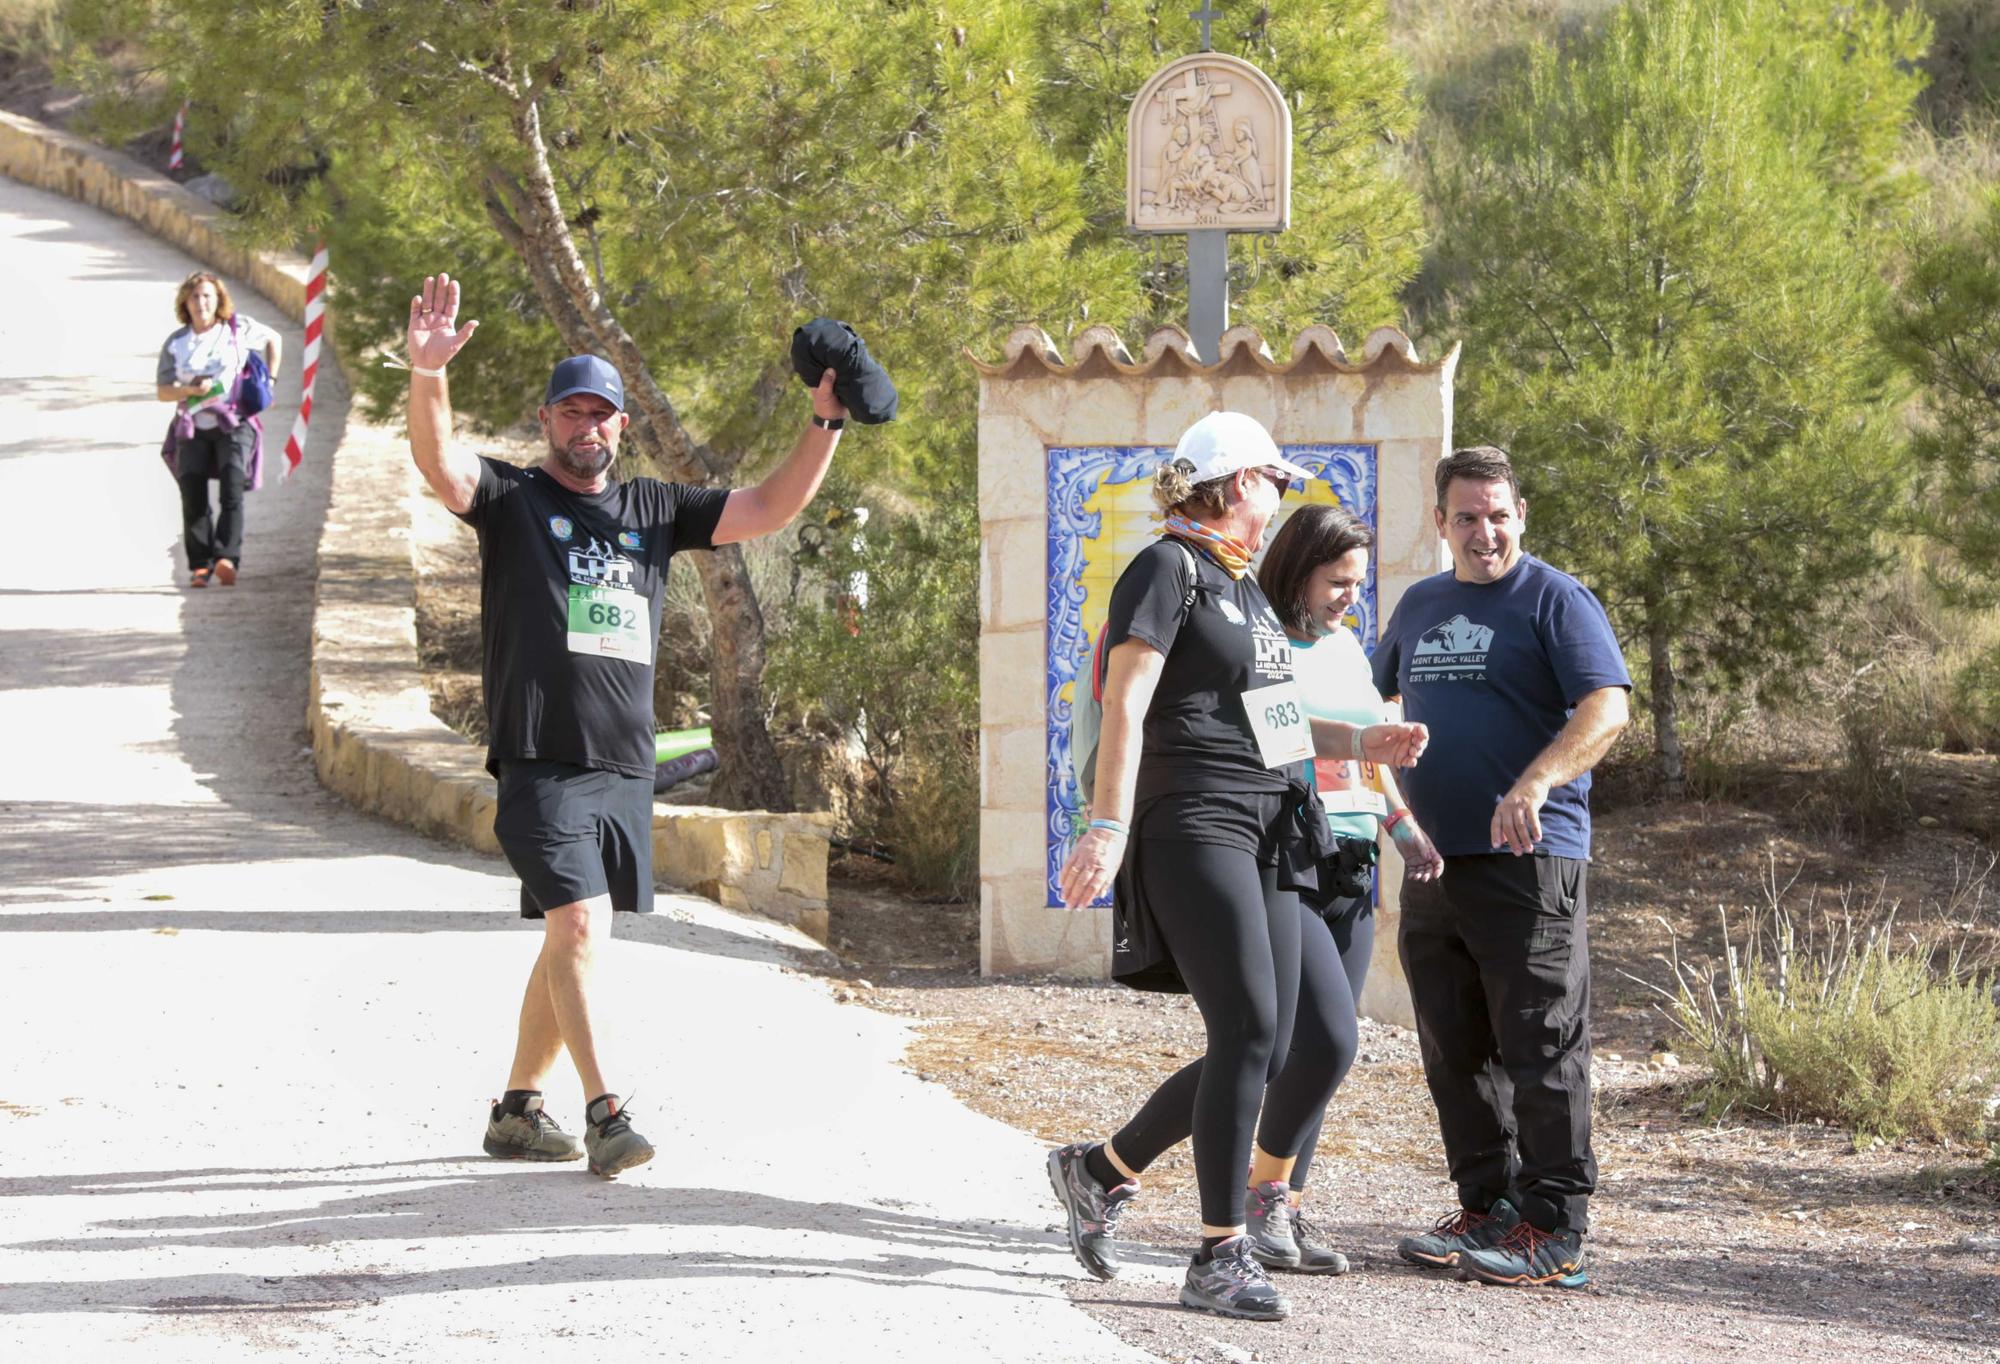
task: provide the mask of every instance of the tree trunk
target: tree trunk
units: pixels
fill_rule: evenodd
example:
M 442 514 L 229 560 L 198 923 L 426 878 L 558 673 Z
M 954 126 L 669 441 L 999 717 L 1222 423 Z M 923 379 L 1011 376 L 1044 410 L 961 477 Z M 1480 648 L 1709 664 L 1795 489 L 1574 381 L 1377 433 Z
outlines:
M 1650 672 L 1651 710 L 1655 735 L 1655 749 L 1659 773 L 1668 792 L 1677 797 L 1685 793 L 1686 780 L 1682 746 L 1678 730 L 1677 682 L 1672 659 L 1672 648 L 1667 619 L 1656 594 L 1649 591 L 1644 598 L 1647 620 Z
M 541 302 L 571 350 L 604 353 L 619 369 L 635 419 L 626 438 L 653 468 L 680 482 L 721 486 L 737 463 L 694 441 L 650 373 L 638 345 L 610 311 L 588 275 L 562 212 L 541 134 L 535 96 L 526 92 L 515 104 L 515 131 L 530 164 L 524 184 L 497 173 L 489 176 L 488 216 L 525 262 Z M 729 806 L 790 810 L 790 791 L 767 726 L 761 683 L 765 664 L 765 620 L 750 581 L 741 545 L 732 545 L 694 556 L 710 620 L 711 723 L 721 763 L 713 790 L 718 802 Z

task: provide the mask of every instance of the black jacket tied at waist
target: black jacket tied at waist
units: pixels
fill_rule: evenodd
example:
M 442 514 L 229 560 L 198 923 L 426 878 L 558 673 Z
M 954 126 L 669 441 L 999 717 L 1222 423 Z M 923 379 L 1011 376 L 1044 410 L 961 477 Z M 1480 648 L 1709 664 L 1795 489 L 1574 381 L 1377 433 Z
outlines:
M 1135 813 L 1123 862 L 1113 884 L 1113 979 L 1131 988 L 1158 992 L 1187 993 L 1187 989 L 1160 929 L 1142 879 L 1137 873 L 1144 810 Z M 1284 890 L 1318 892 L 1320 863 L 1337 856 L 1339 848 L 1315 786 L 1301 775 L 1294 776 L 1284 797 L 1284 813 L 1272 832 L 1276 846 L 1278 887 Z

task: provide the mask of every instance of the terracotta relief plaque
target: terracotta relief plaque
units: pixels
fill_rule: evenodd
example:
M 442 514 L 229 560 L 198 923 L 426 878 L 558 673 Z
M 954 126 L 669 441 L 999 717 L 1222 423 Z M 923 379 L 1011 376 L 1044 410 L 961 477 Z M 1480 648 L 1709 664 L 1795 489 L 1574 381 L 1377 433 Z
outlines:
M 1128 117 L 1128 225 L 1139 232 L 1176 233 L 1210 229 L 1244 232 L 1281 230 L 1288 225 L 1291 170 L 1291 112 L 1283 96 L 1271 79 L 1247 61 L 1220 53 L 1201 52 L 1178 59 L 1156 74 L 1139 92 Z

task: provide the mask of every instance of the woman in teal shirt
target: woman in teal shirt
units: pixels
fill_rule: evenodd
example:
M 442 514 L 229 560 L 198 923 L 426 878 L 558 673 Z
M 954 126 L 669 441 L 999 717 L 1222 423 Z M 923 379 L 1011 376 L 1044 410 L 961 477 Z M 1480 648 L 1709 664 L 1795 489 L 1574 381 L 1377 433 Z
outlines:
M 1443 862 L 1406 807 L 1389 771 L 1356 758 L 1320 758 L 1313 763 L 1315 778 L 1339 852 L 1319 869 L 1320 891 L 1299 895 L 1304 918 L 1299 1003 L 1286 1067 L 1307 1066 L 1323 1077 L 1323 1086 L 1287 1086 L 1285 1092 L 1319 1090 L 1319 1110 L 1296 1153 L 1269 1151 L 1260 1140 L 1253 1150 L 1247 1211 L 1252 1254 L 1267 1267 L 1315 1273 L 1344 1273 L 1346 1256 L 1319 1244 L 1299 1211 L 1326 1107 L 1351 1066 L 1358 1048 L 1357 1008 L 1375 940 L 1371 882 L 1380 832 L 1390 833 L 1414 880 L 1431 880 L 1441 873 Z M 1365 727 L 1384 720 L 1384 702 L 1373 684 L 1367 656 L 1345 621 L 1367 579 L 1371 532 L 1358 518 L 1338 507 L 1308 505 L 1293 513 L 1272 541 L 1258 575 L 1260 585 L 1293 643 L 1294 670 L 1309 716 Z M 1261 1132 L 1299 1129 L 1267 1102 Z

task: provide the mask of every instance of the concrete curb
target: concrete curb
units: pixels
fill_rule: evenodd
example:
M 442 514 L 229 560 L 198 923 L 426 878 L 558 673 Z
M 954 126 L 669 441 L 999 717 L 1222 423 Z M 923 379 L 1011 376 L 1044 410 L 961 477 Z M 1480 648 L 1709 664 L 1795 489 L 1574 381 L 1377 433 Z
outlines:
M 488 853 L 499 853 L 492 827 L 496 792 L 480 750 L 435 718 L 417 661 L 409 498 L 422 495 L 400 435 L 349 418 L 334 457 L 330 503 L 321 535 L 311 650 L 307 723 L 319 778 L 330 789 L 361 809 Z M 303 321 L 309 260 L 295 254 L 251 251 L 232 238 L 224 212 L 131 158 L 26 118 L 0 111 L 0 174 L 124 217 L 218 270 L 247 281 L 295 321 Z M 655 804 L 653 832 L 656 876 L 664 882 L 794 925 L 822 943 L 828 936 L 826 873 L 833 818 L 830 814 L 788 814 Z M 330 309 L 325 363 L 338 365 Z

